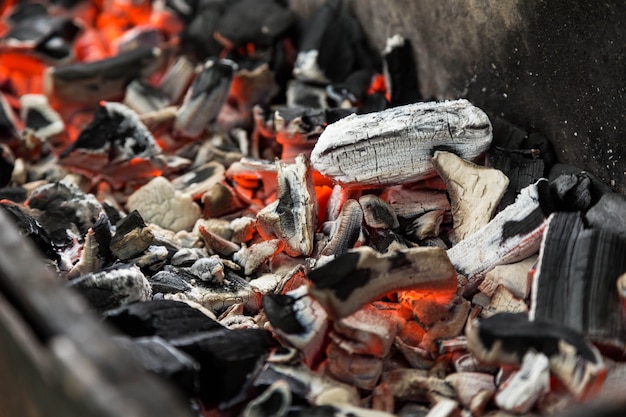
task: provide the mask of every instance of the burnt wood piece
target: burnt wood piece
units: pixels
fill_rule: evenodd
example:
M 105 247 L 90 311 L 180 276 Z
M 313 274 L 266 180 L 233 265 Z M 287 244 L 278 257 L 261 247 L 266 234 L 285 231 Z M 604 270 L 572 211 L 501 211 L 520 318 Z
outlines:
M 128 83 L 135 78 L 148 75 L 156 70 L 162 51 L 156 48 L 144 47 L 120 53 L 116 56 L 97 61 L 54 67 L 45 72 L 45 82 L 46 94 L 65 102 L 96 103 L 100 100 L 112 100 L 122 97 Z
M 585 215 L 585 221 L 593 227 L 605 230 L 617 234 L 621 239 L 626 239 L 626 196 L 615 193 L 607 193 L 601 197 L 599 201 L 589 209 Z
M 585 339 L 581 333 L 559 322 L 543 320 L 529 320 L 525 314 L 501 313 L 482 320 L 470 319 L 466 327 L 466 333 L 468 340 L 468 350 L 480 360 L 489 364 L 521 364 L 527 352 L 532 351 L 548 356 L 551 372 L 558 377 L 573 395 L 580 399 L 592 396 L 600 387 L 606 373 L 606 368 L 601 355 L 596 347 Z
M 136 359 L 143 368 L 148 371 L 168 380 L 184 393 L 191 397 L 197 395 L 199 390 L 199 380 L 200 366 L 198 362 L 180 350 L 175 348 L 165 340 L 157 336 L 136 338 L 134 339 L 119 336 L 114 338 L 114 342 Z
M 97 415 L 109 417 L 131 415 L 139 417 L 192 416 L 189 406 L 169 385 L 145 373 L 137 363 L 111 340 L 112 333 L 100 323 L 93 313 L 86 309 L 84 301 L 73 292 L 60 285 L 59 278 L 43 267 L 29 242 L 22 238 L 4 211 L 0 211 L 0 305 L 0 375 L 0 385 L 3 395 L 0 404 L 0 414 L 32 417 L 50 414 L 72 417 Z M 80 383 L 79 391 L 68 389 L 67 381 L 76 381 Z
M 111 238 L 110 247 L 111 251 L 121 260 L 125 260 L 130 259 L 139 255 L 148 248 L 153 241 L 154 235 L 145 223 L 138 211 L 134 210 L 115 224 L 115 235 Z
M 383 53 L 383 70 L 386 82 L 391 106 L 403 105 L 421 101 L 422 97 L 420 93 L 416 66 L 413 51 L 410 40 L 398 34 L 388 38 Z
M 491 124 L 486 114 L 465 99 L 449 101 L 416 103 L 367 114 L 347 116 L 328 126 L 321 135 L 311 154 L 311 164 L 324 175 L 343 185 L 364 188 L 369 188 L 414 182 L 435 176 L 436 172 L 431 162 L 431 158 L 436 150 L 446 150 L 457 154 L 464 159 L 474 159 L 489 148 L 492 138 Z
M 457 286 L 456 273 L 445 252 L 440 248 L 411 248 L 382 255 L 377 253 L 371 248 L 364 246 L 349 251 L 309 273 L 309 277 L 313 285 L 310 290 L 311 294 L 321 303 L 333 319 L 339 319 L 353 313 L 367 303 L 383 297 L 390 292 L 405 289 L 436 291 L 455 291 Z
M 170 300 L 157 299 L 149 301 L 136 302 L 103 312 L 104 321 L 130 337 L 158 336 L 166 340 L 170 340 L 197 333 L 224 328 L 219 323 L 197 309 L 183 302 Z
M 189 355 L 200 363 L 200 395 L 205 401 L 226 404 L 235 404 L 245 399 L 254 378 L 269 354 L 270 350 L 277 346 L 269 331 L 258 329 L 243 329 L 231 330 L 223 328 L 169 340 L 171 344 Z
M 601 344 L 612 345 L 621 350 L 626 343 L 616 283 L 617 278 L 626 271 L 626 240 L 608 231 L 596 229 L 585 229 L 581 213 L 563 213 L 557 212 L 550 216 L 543 240 L 537 270 L 533 279 L 530 316 L 532 320 L 548 320 L 562 323 L 584 334 L 592 340 Z

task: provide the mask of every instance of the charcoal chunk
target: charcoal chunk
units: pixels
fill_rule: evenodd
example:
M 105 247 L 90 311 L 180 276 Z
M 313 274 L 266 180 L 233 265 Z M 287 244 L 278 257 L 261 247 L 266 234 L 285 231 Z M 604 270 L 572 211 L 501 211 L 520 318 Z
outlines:
M 594 227 L 608 231 L 617 234 L 621 239 L 626 239 L 626 197 L 620 194 L 614 193 L 608 193 L 603 195 L 597 203 L 586 212 L 585 219 L 588 224 Z

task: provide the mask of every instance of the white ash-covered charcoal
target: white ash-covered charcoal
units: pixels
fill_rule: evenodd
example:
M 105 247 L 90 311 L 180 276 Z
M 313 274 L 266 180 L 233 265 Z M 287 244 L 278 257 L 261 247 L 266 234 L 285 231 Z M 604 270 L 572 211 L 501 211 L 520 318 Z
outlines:
M 536 271 L 533 278 L 529 318 L 533 319 L 555 321 L 566 325 L 584 334 L 596 343 L 623 349 L 625 343 L 624 328 L 616 283 L 619 276 L 626 271 L 626 241 L 617 235 L 605 230 L 585 228 L 581 213 L 568 213 L 556 212 L 549 217 Z
M 50 67 L 44 72 L 44 90 L 46 95 L 65 102 L 74 103 L 96 103 L 101 100 L 113 100 L 123 96 L 125 88 L 132 79 L 149 76 L 158 68 L 164 55 L 162 49 L 151 47 L 139 47 L 131 50 L 122 52 L 112 57 L 90 62 L 83 62 L 60 66 Z
M 489 223 L 451 248 L 447 252 L 450 259 L 459 273 L 467 277 L 471 283 L 478 283 L 483 278 L 485 273 L 497 265 L 511 263 L 524 259 L 538 251 L 549 211 L 548 185 L 546 180 L 541 180 L 521 191 L 515 203 L 496 215 Z
M 230 60 L 211 58 L 205 61 L 200 72 L 193 81 L 185 95 L 183 103 L 179 109 L 174 124 L 174 132 L 179 135 L 190 138 L 197 138 L 204 132 L 207 127 L 217 119 L 218 115 L 227 99 L 233 76 L 239 65 Z
M 475 232 L 489 222 L 496 211 L 497 207 L 509 184 L 509 179 L 500 170 L 483 167 L 462 159 L 453 153 L 444 151 L 436 151 L 432 159 L 433 164 L 439 175 L 445 182 L 451 202 L 451 208 L 453 219 L 455 239 L 460 242 L 467 236 Z
M 236 189 L 238 185 L 244 188 L 249 188 L 252 181 L 256 182 L 254 189 L 262 189 L 262 195 L 265 197 L 271 196 L 276 193 L 277 185 L 277 180 L 278 164 L 267 160 L 245 157 L 229 165 L 226 171 L 226 178 Z
M 337 219 L 332 223 L 326 223 L 325 226 L 330 228 L 329 239 L 320 252 L 321 256 L 337 256 L 344 253 L 353 247 L 359 238 L 362 229 L 363 217 L 363 211 L 360 204 L 355 200 L 349 199 L 343 205 Z
M 349 186 L 362 187 L 377 187 L 414 182 L 437 175 L 430 159 L 436 150 L 446 150 L 456 153 L 464 159 L 472 160 L 489 148 L 492 139 L 490 122 L 486 114 L 466 100 L 416 103 L 362 115 L 350 115 L 328 126 L 321 135 L 311 155 L 311 160 L 313 167 L 336 182 Z
M 533 351 L 546 355 L 549 360 L 550 370 L 578 400 L 592 398 L 602 384 L 606 371 L 606 366 L 597 348 L 586 340 L 583 335 L 560 323 L 539 320 L 529 321 L 525 314 L 501 313 L 481 320 L 469 319 L 466 329 L 468 341 L 468 349 L 482 361 L 490 364 L 511 365 L 521 365 L 526 352 Z
M 127 106 L 142 116 L 146 114 L 155 112 L 160 109 L 164 108 L 170 104 L 168 97 L 157 88 L 145 81 L 136 79 L 130 82 L 126 87 L 123 104 Z
M 50 104 L 46 96 L 39 94 L 25 94 L 20 97 L 20 114 L 21 118 L 24 122 L 24 129 L 22 133 L 22 138 L 28 148 L 36 147 L 38 143 L 44 142 L 52 138 L 65 132 L 65 125 L 60 115 Z
M 590 208 L 585 214 L 585 219 L 588 224 L 595 228 L 604 229 L 619 235 L 621 238 L 626 239 L 626 196 L 616 193 L 605 193 L 597 203 Z
M 87 232 L 84 238 L 84 241 L 79 260 L 68 273 L 68 278 L 75 278 L 79 276 L 98 272 L 108 263 L 112 261 L 113 255 L 110 249 L 111 235 L 111 230 L 108 218 L 104 212 L 102 212 L 99 219 Z
M 383 370 L 383 359 L 370 355 L 353 353 L 345 350 L 334 342 L 331 342 L 327 345 L 326 352 L 327 361 L 324 363 L 326 371 L 335 378 L 363 390 L 372 391 L 377 384 Z
M 224 180 L 225 170 L 224 166 L 217 162 L 212 161 L 207 163 L 173 179 L 171 183 L 176 190 L 189 195 L 194 199 L 198 199 L 216 184 Z
M 321 85 L 295 79 L 287 81 L 286 100 L 286 106 L 290 108 L 304 107 L 308 107 L 324 109 L 328 108 L 328 95 L 326 89 Z
M 321 5 L 310 18 L 302 35 L 293 73 L 296 79 L 324 85 L 330 82 L 341 82 L 354 70 L 373 66 L 370 60 L 361 27 L 341 0 L 330 0 Z
M 313 250 L 313 241 L 317 223 L 317 201 L 313 183 L 312 172 L 308 159 L 301 153 L 296 158 L 294 164 L 286 164 L 280 161 L 276 162 L 278 172 L 277 181 L 277 200 L 257 213 L 257 224 L 259 233 L 265 238 L 271 238 L 275 237 L 283 241 L 285 245 L 284 250 L 291 256 L 309 256 Z
M 187 268 L 183 268 L 190 274 L 202 281 L 209 282 L 220 281 L 224 280 L 224 265 L 221 259 L 216 254 L 208 257 L 204 257 L 197 260 L 190 266 Z
M 132 339 L 120 336 L 116 336 L 112 340 L 141 365 L 143 369 L 159 376 L 169 381 L 186 395 L 193 396 L 197 395 L 199 390 L 199 380 L 200 366 L 198 362 L 188 355 L 180 350 L 174 347 L 165 340 L 157 336 L 143 337 Z
M 351 250 L 309 273 L 309 277 L 312 283 L 311 293 L 324 307 L 333 319 L 338 319 L 346 316 L 361 308 L 366 303 L 381 298 L 389 292 L 405 289 L 436 291 L 456 291 L 456 273 L 444 250 L 437 248 L 412 248 L 382 255 L 378 254 L 370 247 L 360 247 Z
M 445 191 L 426 189 L 412 189 L 401 186 L 393 186 L 385 189 L 380 196 L 384 201 L 388 202 L 393 209 L 408 235 L 415 235 L 420 234 L 419 229 L 438 221 L 439 217 L 451 212 L 451 206 Z M 419 220 L 423 215 L 427 215 L 427 219 Z
M 210 254 L 218 254 L 222 256 L 229 257 L 241 249 L 241 246 L 211 231 L 201 224 L 197 227 L 200 235 L 205 244 L 205 247 Z M 229 230 L 229 234 L 233 232 Z
M 396 400 L 404 401 L 423 402 L 429 401 L 430 394 L 434 394 L 453 399 L 455 395 L 454 389 L 443 379 L 434 376 L 430 376 L 428 370 L 405 368 L 398 368 L 384 372 L 382 378 L 390 387 Z
M 283 250 L 284 246 L 284 242 L 276 238 L 271 240 L 267 240 L 252 244 L 248 247 L 244 246 L 239 250 L 233 254 L 233 261 L 242 267 L 244 272 L 244 275 L 249 276 L 258 271 L 264 265 L 277 253 Z
M 190 230 L 201 215 L 199 206 L 193 201 L 191 197 L 175 190 L 172 184 L 165 177 L 156 177 L 129 196 L 126 206 L 129 211 L 137 210 L 145 221 L 156 224 L 164 228 L 175 231 Z
M 457 399 L 462 406 L 466 409 L 470 409 L 472 402 L 480 393 L 484 391 L 488 392 L 492 398 L 496 391 L 496 387 L 493 375 L 485 373 L 473 372 L 457 372 L 447 375 L 445 378 L 446 383 L 453 387 Z
M 206 250 L 199 248 L 181 248 L 174 253 L 171 258 L 170 262 L 172 266 L 183 267 L 190 267 L 193 263 L 199 259 L 207 256 Z
M 411 42 L 406 38 L 398 34 L 395 34 L 387 39 L 383 53 L 383 71 L 387 87 L 391 106 L 403 105 L 416 102 L 421 101 L 422 97 L 419 90 L 417 71 Z
M 357 199 L 363 211 L 363 218 L 367 226 L 373 228 L 394 229 L 400 226 L 396 214 L 391 205 L 377 196 L 372 194 L 366 194 Z
M 243 243 L 248 242 L 252 240 L 256 232 L 256 218 L 249 216 L 242 216 L 231 220 L 229 225 L 232 231 L 232 240 L 236 243 Z
M 151 230 L 147 227 L 143 219 L 138 211 L 134 210 L 115 224 L 115 235 L 111 238 L 110 247 L 112 253 L 121 260 L 125 260 L 130 259 L 139 255 L 147 249 L 152 243 L 154 239 L 154 235 Z
M 195 76 L 195 71 L 194 66 L 191 60 L 185 56 L 178 56 L 168 68 L 159 83 L 159 90 L 169 99 L 169 103 L 179 103 L 182 99 L 185 92 Z
M 255 398 L 248 402 L 241 413 L 241 417 L 282 417 L 286 416 L 292 404 L 292 395 L 288 383 L 280 379 L 273 383 Z
M 545 354 L 529 351 L 524 354 L 520 369 L 516 371 L 498 387 L 498 391 L 495 397 L 495 403 L 502 409 L 516 413 L 526 413 L 530 411 L 541 396 L 547 394 L 550 390 L 550 371 L 549 360 Z
M 507 288 L 502 285 L 498 285 L 492 295 L 490 301 L 481 311 L 481 317 L 486 318 L 499 313 L 528 313 L 528 306 L 523 299 L 518 298 L 510 292 Z
M 371 108 L 368 105 L 370 101 L 377 101 L 370 99 L 379 94 L 368 91 L 373 82 L 373 79 L 376 75 L 374 69 L 361 69 L 353 72 L 341 82 L 333 83 L 326 86 L 325 91 L 327 97 L 326 102 L 330 101 L 333 104 L 341 108 L 359 108 L 360 112 L 365 113 L 372 111 L 378 111 L 387 107 L 387 101 L 383 98 L 380 108 Z
M 280 338 L 303 353 L 305 363 L 312 367 L 318 361 L 323 353 L 323 347 L 326 340 L 329 324 L 327 313 L 317 301 L 308 294 L 306 286 L 302 286 L 285 294 L 268 294 L 263 297 L 263 304 L 265 312 L 274 332 Z
M 326 221 L 336 221 L 345 203 L 350 199 L 358 200 L 362 194 L 361 190 L 346 188 L 336 183 L 333 187 L 327 203 L 326 212 Z
M 260 329 L 237 329 L 233 330 L 222 328 L 168 340 L 172 345 L 181 350 L 196 360 L 200 365 L 200 397 L 206 402 L 218 402 L 223 405 L 232 405 L 245 399 L 256 375 L 272 349 L 276 348 L 276 343 L 273 339 L 270 332 Z
M 340 347 L 345 351 L 352 354 L 365 354 L 383 358 L 387 356 L 395 338 L 397 329 L 397 324 L 393 319 L 379 311 L 376 307 L 370 305 L 363 308 L 348 316 L 333 322 L 333 329 L 329 335 L 336 345 Z
M 214 318 L 208 315 L 201 309 L 193 307 L 184 302 L 160 299 L 154 299 L 149 301 L 135 302 L 105 311 L 103 315 L 104 321 L 121 332 L 133 338 L 149 336 L 157 336 L 167 340 L 175 339 L 184 336 L 224 328 Z
M 535 254 L 521 261 L 504 265 L 498 265 L 485 274 L 485 278 L 477 288 L 483 293 L 490 297 L 493 295 L 497 287 L 501 285 L 513 294 L 517 299 L 524 300 L 530 295 L 530 282 L 529 277 L 538 260 L 538 255 Z
M 309 404 L 316 405 L 326 405 L 339 404 L 360 405 L 360 398 L 356 387 L 343 383 L 319 373 L 313 371 L 309 368 L 299 363 L 284 363 L 270 362 L 265 365 L 256 378 L 253 385 L 257 388 L 265 387 L 269 386 L 278 380 L 286 381 L 290 390 L 295 398 L 306 400 Z
M 151 285 L 154 294 L 174 294 L 187 292 L 193 289 L 190 279 L 182 274 L 180 269 L 170 265 L 165 265 L 165 267 L 150 277 L 148 279 Z
M 446 215 L 446 212 L 442 210 L 433 210 L 427 212 L 412 220 L 405 228 L 405 234 L 408 239 L 412 237 L 420 241 L 424 241 L 430 238 L 436 238 L 440 235 L 441 227 Z
M 128 264 L 117 264 L 98 272 L 87 274 L 68 282 L 67 286 L 77 291 L 83 295 L 94 309 L 101 311 L 138 301 L 146 301 L 151 298 L 152 292 L 150 284 L 140 269 L 136 266 Z

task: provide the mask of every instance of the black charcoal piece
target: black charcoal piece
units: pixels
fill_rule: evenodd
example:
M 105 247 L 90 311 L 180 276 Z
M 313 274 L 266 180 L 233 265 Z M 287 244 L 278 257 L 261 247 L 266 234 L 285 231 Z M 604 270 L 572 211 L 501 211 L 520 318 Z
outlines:
M 185 394 L 189 396 L 194 396 L 198 394 L 199 388 L 199 381 L 200 367 L 197 361 L 178 349 L 175 348 L 163 339 L 157 336 L 133 339 L 118 336 L 113 339 L 115 343 L 122 347 L 123 349 L 134 357 L 145 370 L 160 376 L 170 381 Z
M 562 211 L 586 211 L 591 205 L 593 201 L 591 186 L 591 179 L 586 173 L 582 172 L 578 174 L 563 174 L 550 181 L 550 188 L 558 207 Z
M 169 98 L 160 90 L 141 80 L 133 80 L 127 85 L 124 99 L 124 103 L 139 114 L 143 114 L 159 110 L 166 107 L 171 104 Z
M 626 239 L 626 197 L 621 194 L 613 193 L 605 193 L 596 204 L 589 209 L 585 215 L 586 222 L 592 227 L 605 230 L 617 234 L 621 239 Z
M 225 328 L 170 340 L 172 345 L 185 352 L 198 361 L 201 367 L 200 386 L 200 395 L 203 400 L 210 402 L 217 402 L 227 405 L 234 404 L 243 400 L 254 378 L 272 349 L 277 345 L 269 331 L 258 329 L 244 329 L 230 330 Z
M 240 417 L 282 417 L 286 415 L 291 404 L 292 396 L 289 386 L 285 381 L 278 380 L 257 397 L 249 402 L 242 413 Z
M 7 200 L 16 203 L 23 203 L 27 199 L 28 195 L 28 190 L 20 186 L 16 186 L 14 187 L 4 187 L 0 189 L 0 200 Z
M 268 294 L 263 297 L 263 303 L 267 317 L 269 321 L 274 329 L 279 329 L 283 332 L 289 334 L 303 334 L 306 330 L 303 324 L 298 320 L 297 313 L 295 310 L 296 299 L 286 294 Z
M 183 17 L 188 23 L 181 34 L 181 47 L 182 51 L 188 54 L 196 60 L 201 62 L 212 56 L 218 56 L 223 47 L 215 40 L 214 35 L 221 17 L 228 2 L 224 0 L 216 0 L 214 1 L 205 1 L 198 5 L 197 9 L 191 6 L 190 1 L 185 2 L 190 7 L 177 7 L 175 8 Z M 171 3 L 182 3 L 178 0 L 170 0 Z
M 268 46 L 289 29 L 295 21 L 295 15 L 275 0 L 241 0 L 236 2 L 226 10 L 217 24 L 216 35 L 220 42 L 229 47 L 237 47 L 252 43 Z
M 114 308 L 137 301 L 146 301 L 152 296 L 150 285 L 143 274 L 138 267 L 128 264 L 118 264 L 96 273 L 91 273 L 87 274 L 68 282 L 67 286 L 81 293 L 88 301 L 92 307 L 98 311 L 103 311 Z
M 79 102 L 94 103 L 100 100 L 112 100 L 122 97 L 128 83 L 139 76 L 148 75 L 156 69 L 161 52 L 158 48 L 147 47 L 149 48 L 139 48 L 119 54 L 113 57 L 101 60 L 55 67 L 46 74 L 47 94 L 65 102 Z
M 56 247 L 48 233 L 39 223 L 36 219 L 29 214 L 20 206 L 14 203 L 7 201 L 0 201 L 0 205 L 14 222 L 19 230 L 21 237 L 30 238 L 39 251 L 50 260 L 58 263 L 61 259 Z
M 387 86 L 391 106 L 403 105 L 422 100 L 419 90 L 417 71 L 412 47 L 409 40 L 399 35 L 395 35 L 387 40 L 387 44 L 383 56 L 383 68 Z
M 115 234 L 111 240 L 110 245 L 110 249 L 119 259 L 124 260 L 130 259 L 139 255 L 147 249 L 152 243 L 154 239 L 154 235 L 145 223 L 138 211 L 134 210 L 116 224 L 115 230 Z
M 596 204 L 604 194 L 612 192 L 611 188 L 591 173 L 571 165 L 557 163 L 550 170 L 548 178 L 552 183 L 554 181 L 559 177 L 563 175 L 568 175 L 585 176 L 591 180 L 590 188 L 592 199 L 592 204 Z
M 339 83 L 329 84 L 326 89 L 326 92 L 329 98 L 334 101 L 336 106 L 341 106 L 345 101 L 349 101 L 354 106 L 363 106 L 374 73 L 370 70 L 365 69 L 352 72 L 344 81 Z
M 32 192 L 25 204 L 29 207 L 40 211 L 41 213 L 37 218 L 50 235 L 57 229 L 68 229 L 73 230 L 77 229 L 81 236 L 84 236 L 100 217 L 103 208 L 94 195 L 83 193 L 77 186 L 62 182 L 55 182 L 38 187 Z
M 111 102 L 101 102 L 91 123 L 82 130 L 76 140 L 61 155 L 62 160 L 77 152 L 98 154 L 106 157 L 109 163 L 129 160 L 135 157 L 151 157 L 160 153 L 160 149 L 151 133 L 140 120 L 136 112 L 121 103 Z
M 355 199 L 349 199 L 344 204 L 338 218 L 331 227 L 330 238 L 328 242 L 321 252 L 321 255 L 342 255 L 355 245 L 360 235 L 363 222 L 363 211 L 360 204 Z
M 201 72 L 196 77 L 189 88 L 177 113 L 174 125 L 175 132 L 183 136 L 193 138 L 200 136 L 209 125 L 215 121 L 227 99 L 234 74 L 238 67 L 232 60 L 210 58 L 205 62 Z
M 617 291 L 616 281 L 619 276 L 626 271 L 626 241 L 610 231 L 584 228 L 581 213 L 565 213 L 557 212 L 550 216 L 544 236 L 536 273 L 533 280 L 529 316 L 535 320 L 547 320 L 560 323 L 584 334 L 595 342 L 612 346 L 623 347 L 626 341 Z
M 20 135 L 19 134 L 17 126 L 17 117 L 15 113 L 7 100 L 2 92 L 0 92 L 0 138 L 3 143 L 18 139 Z
M 11 181 L 15 163 L 14 157 L 9 147 L 5 145 L 0 145 L 0 187 L 4 187 L 8 185 Z
M 163 299 L 129 304 L 103 313 L 104 320 L 116 328 L 121 332 L 131 337 L 158 336 L 166 340 L 174 339 L 194 334 L 223 328 L 223 326 L 197 309 L 183 302 Z
M 84 243 L 80 253 L 80 259 L 68 273 L 68 278 L 73 278 L 90 273 L 99 272 L 103 267 L 111 262 L 113 258 L 111 251 L 109 247 L 111 239 L 111 234 L 110 225 L 106 214 L 102 212 L 99 219 L 87 233 L 84 238 Z

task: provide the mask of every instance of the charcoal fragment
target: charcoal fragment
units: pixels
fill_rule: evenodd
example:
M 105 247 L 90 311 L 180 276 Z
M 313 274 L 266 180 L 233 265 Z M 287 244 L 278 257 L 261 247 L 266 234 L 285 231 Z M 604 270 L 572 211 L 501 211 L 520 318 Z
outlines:
M 158 336 L 166 340 L 176 339 L 181 337 L 212 330 L 224 328 L 218 322 L 197 309 L 184 302 L 160 299 L 133 303 L 103 312 L 104 321 L 130 337 Z
M 607 193 L 602 196 L 598 202 L 589 209 L 585 215 L 586 222 L 593 227 L 605 230 L 617 234 L 621 239 L 626 239 L 626 197 L 620 194 L 614 193 Z
M 242 413 L 242 417 L 282 417 L 286 415 L 291 404 L 292 400 L 292 395 L 288 385 L 285 381 L 278 380 L 271 385 L 260 395 L 248 403 Z
M 592 203 L 591 180 L 583 171 L 579 174 L 561 175 L 550 182 L 550 188 L 554 195 L 558 201 L 559 208 L 563 211 L 586 211 Z
M 170 266 L 166 266 L 163 270 L 159 271 L 148 279 L 151 285 L 154 293 L 175 294 L 192 290 L 193 286 L 189 282 L 182 274 L 179 269 Z
M 110 244 L 111 251 L 121 260 L 127 260 L 137 256 L 147 249 L 154 239 L 154 235 L 145 223 L 138 211 L 133 210 L 115 225 L 115 234 L 112 238 Z
M 397 34 L 387 39 L 383 56 L 383 69 L 388 90 L 391 106 L 403 105 L 416 102 L 421 101 L 422 97 L 419 90 L 417 71 L 413 53 L 413 49 L 409 40 Z

